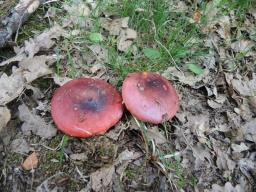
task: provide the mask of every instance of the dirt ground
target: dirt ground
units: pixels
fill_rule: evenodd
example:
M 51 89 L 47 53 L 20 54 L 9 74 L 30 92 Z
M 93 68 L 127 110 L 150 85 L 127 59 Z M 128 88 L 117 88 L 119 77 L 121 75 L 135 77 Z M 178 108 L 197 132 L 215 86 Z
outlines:
M 17 42 L 12 41 L 0 51 L 0 191 L 7 192 L 29 191 L 46 192 L 66 191 L 70 192 L 105 191 L 164 191 L 229 192 L 256 192 L 256 10 L 254 1 L 247 0 L 242 2 L 221 0 L 203 1 L 186 1 L 144 0 L 139 2 L 134 0 L 100 1 L 67 0 L 50 2 L 42 5 L 18 31 Z M 65 135 L 57 129 L 51 116 L 51 99 L 56 89 L 72 79 L 83 77 L 99 78 L 108 82 L 121 91 L 122 83 L 127 74 L 136 71 L 151 71 L 159 73 L 173 84 L 179 96 L 180 106 L 174 118 L 161 124 L 156 125 L 139 121 L 126 110 L 120 122 L 102 135 L 89 138 L 78 138 Z M 18 2 L 16 1 L 0 1 L 0 22 Z

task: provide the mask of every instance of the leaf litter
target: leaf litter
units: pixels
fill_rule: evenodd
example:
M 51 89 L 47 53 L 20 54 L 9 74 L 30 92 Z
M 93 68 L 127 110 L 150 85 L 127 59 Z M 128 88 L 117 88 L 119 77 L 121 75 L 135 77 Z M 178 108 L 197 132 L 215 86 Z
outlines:
M 208 35 L 207 45 L 211 50 L 211 54 L 206 57 L 199 57 L 200 63 L 192 61 L 194 66 L 190 66 L 190 71 L 185 67 L 179 70 L 174 67 L 170 67 L 161 73 L 173 82 L 179 91 L 181 101 L 180 110 L 176 117 L 171 121 L 171 125 L 164 135 L 156 126 L 149 127 L 147 131 L 147 137 L 151 140 L 162 150 L 166 146 L 173 151 L 179 152 L 181 169 L 196 176 L 198 182 L 193 186 L 193 190 L 200 191 L 251 191 L 256 177 L 255 170 L 256 165 L 254 156 L 256 139 L 255 126 L 255 72 L 248 67 L 245 74 L 243 70 L 229 71 L 234 62 L 234 56 L 242 54 L 247 67 L 251 65 L 253 54 L 254 40 L 250 39 L 251 34 L 246 38 L 230 42 L 234 28 L 238 29 L 232 12 L 227 16 L 219 16 L 220 0 L 206 2 L 206 11 L 197 10 L 192 12 L 191 18 L 200 26 L 201 31 Z M 62 85 L 71 79 L 62 74 L 54 74 L 51 66 L 57 59 L 55 55 L 40 55 L 41 51 L 45 52 L 53 48 L 60 36 L 68 37 L 65 27 L 75 36 L 81 34 L 82 30 L 73 29 L 73 26 L 79 25 L 83 30 L 91 27 L 90 14 L 97 7 L 91 2 L 84 2 L 79 0 L 64 6 L 69 18 L 63 20 L 63 27 L 56 26 L 25 42 L 24 46 L 15 48 L 16 56 L 1 63 L 0 66 L 10 65 L 18 62 L 18 65 L 12 66 L 12 73 L 1 73 L 0 80 L 0 89 L 5 91 L 0 93 L 0 128 L 4 128 L 9 121 L 8 128 L 12 122 L 10 112 L 6 105 L 10 106 L 10 102 L 16 99 L 37 79 L 50 74 L 55 85 Z M 139 149 L 144 152 L 142 140 L 136 141 L 139 130 L 128 118 L 128 122 L 119 124 L 105 135 L 119 146 L 118 157 L 107 158 L 104 150 L 95 150 L 94 142 L 79 140 L 71 141 L 72 145 L 62 146 L 64 163 L 71 167 L 75 164 L 83 170 L 80 174 L 85 174 L 90 180 L 88 184 L 84 179 L 81 186 L 87 185 L 87 189 L 97 191 L 110 190 L 122 183 L 130 181 L 128 190 L 134 189 L 140 185 L 135 180 L 139 178 L 127 180 L 128 168 L 137 164 L 142 166 L 140 161 L 146 155 L 141 152 L 137 152 L 133 149 Z M 108 50 L 99 44 L 109 35 L 114 37 L 116 41 L 116 49 L 122 52 L 129 50 L 136 39 L 140 37 L 138 33 L 128 26 L 129 17 L 119 18 L 104 16 L 97 14 L 101 16 L 100 21 L 101 27 L 108 32 L 94 34 L 91 38 L 93 45 L 87 46 L 93 56 L 85 60 L 93 66 L 85 70 L 91 75 L 102 77 L 100 74 L 108 73 L 106 65 Z M 43 140 L 48 137 L 54 140 L 58 137 L 57 131 L 48 119 L 38 114 L 35 110 L 43 111 L 44 116 L 49 117 L 47 106 L 47 102 L 39 108 L 29 108 L 27 103 L 18 105 L 19 112 L 18 116 L 22 122 L 20 127 L 24 137 L 13 140 L 11 144 L 13 152 L 27 154 L 37 148 L 40 152 L 40 156 L 32 155 L 34 159 L 30 161 L 28 170 L 36 167 L 40 172 L 43 164 L 37 167 L 43 149 L 29 146 L 28 142 L 34 141 L 32 133 L 42 138 L 41 142 L 45 142 L 50 145 L 50 140 Z M 58 190 L 55 179 L 59 177 L 64 178 L 62 174 L 51 173 L 41 184 L 37 181 L 37 191 L 52 190 Z M 178 2 L 175 6 L 177 12 L 190 12 L 186 2 Z M 95 162 L 91 165 L 91 158 L 98 153 L 103 153 L 99 167 Z M 48 92 L 44 92 L 43 96 L 37 97 L 36 102 L 40 103 L 44 99 L 49 100 Z M 151 59 L 156 59 L 160 57 L 157 50 L 148 54 Z M 169 176 L 176 180 L 175 171 L 172 167 Z M 75 174 L 71 173 L 74 180 L 82 179 Z M 201 23 L 204 16 L 206 16 L 206 24 Z M 86 169 L 76 162 L 82 161 Z M 68 173 L 72 172 L 72 168 L 66 170 L 64 165 L 63 167 Z M 152 174 L 152 178 L 159 178 Z M 82 60 L 77 56 L 76 60 Z M 184 62 L 184 66 L 190 63 Z M 168 163 L 174 163 L 171 159 Z M 12 113 L 13 118 L 17 117 Z M 168 139 L 165 134 L 169 134 Z M 87 152 L 92 149 L 92 153 Z

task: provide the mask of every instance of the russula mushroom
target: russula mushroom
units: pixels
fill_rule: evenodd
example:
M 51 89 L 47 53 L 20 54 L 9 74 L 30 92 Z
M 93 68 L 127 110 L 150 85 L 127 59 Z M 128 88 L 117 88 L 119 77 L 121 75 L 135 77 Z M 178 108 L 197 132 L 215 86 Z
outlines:
M 97 79 L 85 78 L 81 78 L 79 79 L 71 80 L 56 90 L 52 99 L 51 104 L 51 113 L 54 121 L 57 127 L 62 131 L 67 134 L 71 136 L 87 138 L 85 137 L 91 137 L 91 136 L 104 134 L 107 130 L 118 122 L 122 116 L 123 112 L 123 108 L 122 99 L 120 94 L 113 86 L 102 80 Z
M 138 119 L 143 121 L 152 123 L 157 124 L 162 123 L 172 118 L 176 113 L 179 107 L 179 102 L 178 96 L 174 88 L 169 81 L 160 75 L 156 73 L 150 72 L 138 72 L 136 73 L 130 73 L 125 79 L 122 88 L 122 96 L 126 107 L 130 112 L 133 115 Z

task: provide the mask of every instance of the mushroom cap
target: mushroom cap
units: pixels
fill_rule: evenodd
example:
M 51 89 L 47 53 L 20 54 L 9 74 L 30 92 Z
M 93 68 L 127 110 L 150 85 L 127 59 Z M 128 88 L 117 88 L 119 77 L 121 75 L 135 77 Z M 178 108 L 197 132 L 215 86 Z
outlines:
M 160 75 L 156 73 L 150 72 L 139 72 L 135 73 L 130 73 L 125 79 L 122 88 L 122 96 L 126 107 L 131 113 L 133 115 L 140 120 L 151 123 L 158 124 L 168 120 L 172 118 L 176 113 L 179 107 L 179 99 L 177 94 L 174 88 L 169 81 Z
M 123 108 L 122 99 L 120 94 L 113 86 L 102 80 L 97 79 L 85 78 L 81 78 L 79 79 L 71 80 L 56 90 L 52 98 L 51 103 L 51 113 L 54 121 L 58 128 L 66 134 L 77 137 L 82 137 L 84 138 L 103 134 L 110 128 L 114 125 L 121 119 L 123 112 Z

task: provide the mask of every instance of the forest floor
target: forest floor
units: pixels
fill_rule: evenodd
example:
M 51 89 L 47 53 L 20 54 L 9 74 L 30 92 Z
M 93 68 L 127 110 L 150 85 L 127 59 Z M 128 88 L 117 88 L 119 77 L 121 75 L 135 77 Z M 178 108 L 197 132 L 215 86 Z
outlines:
M 6 48 L 0 50 L 0 191 L 36 191 L 44 192 L 67 191 L 71 192 L 102 191 L 150 191 L 245 192 L 256 191 L 256 3 L 252 0 L 217 0 L 201 1 L 183 0 L 64 0 L 60 1 L 50 1 L 42 5 L 38 9 L 18 31 L 13 42 Z M 135 71 L 151 71 L 159 73 L 172 82 L 178 93 L 181 107 L 175 117 L 167 122 L 157 125 L 137 121 L 127 110 L 119 123 L 103 135 L 85 139 L 67 136 L 57 129 L 52 120 L 50 102 L 55 90 L 69 80 L 81 77 L 92 77 L 104 80 L 121 90 L 122 83 L 127 74 Z M 4 18 L 18 1 L 0 1 L 0 19 Z M 25 165 L 25 160 L 29 161 L 29 165 Z

